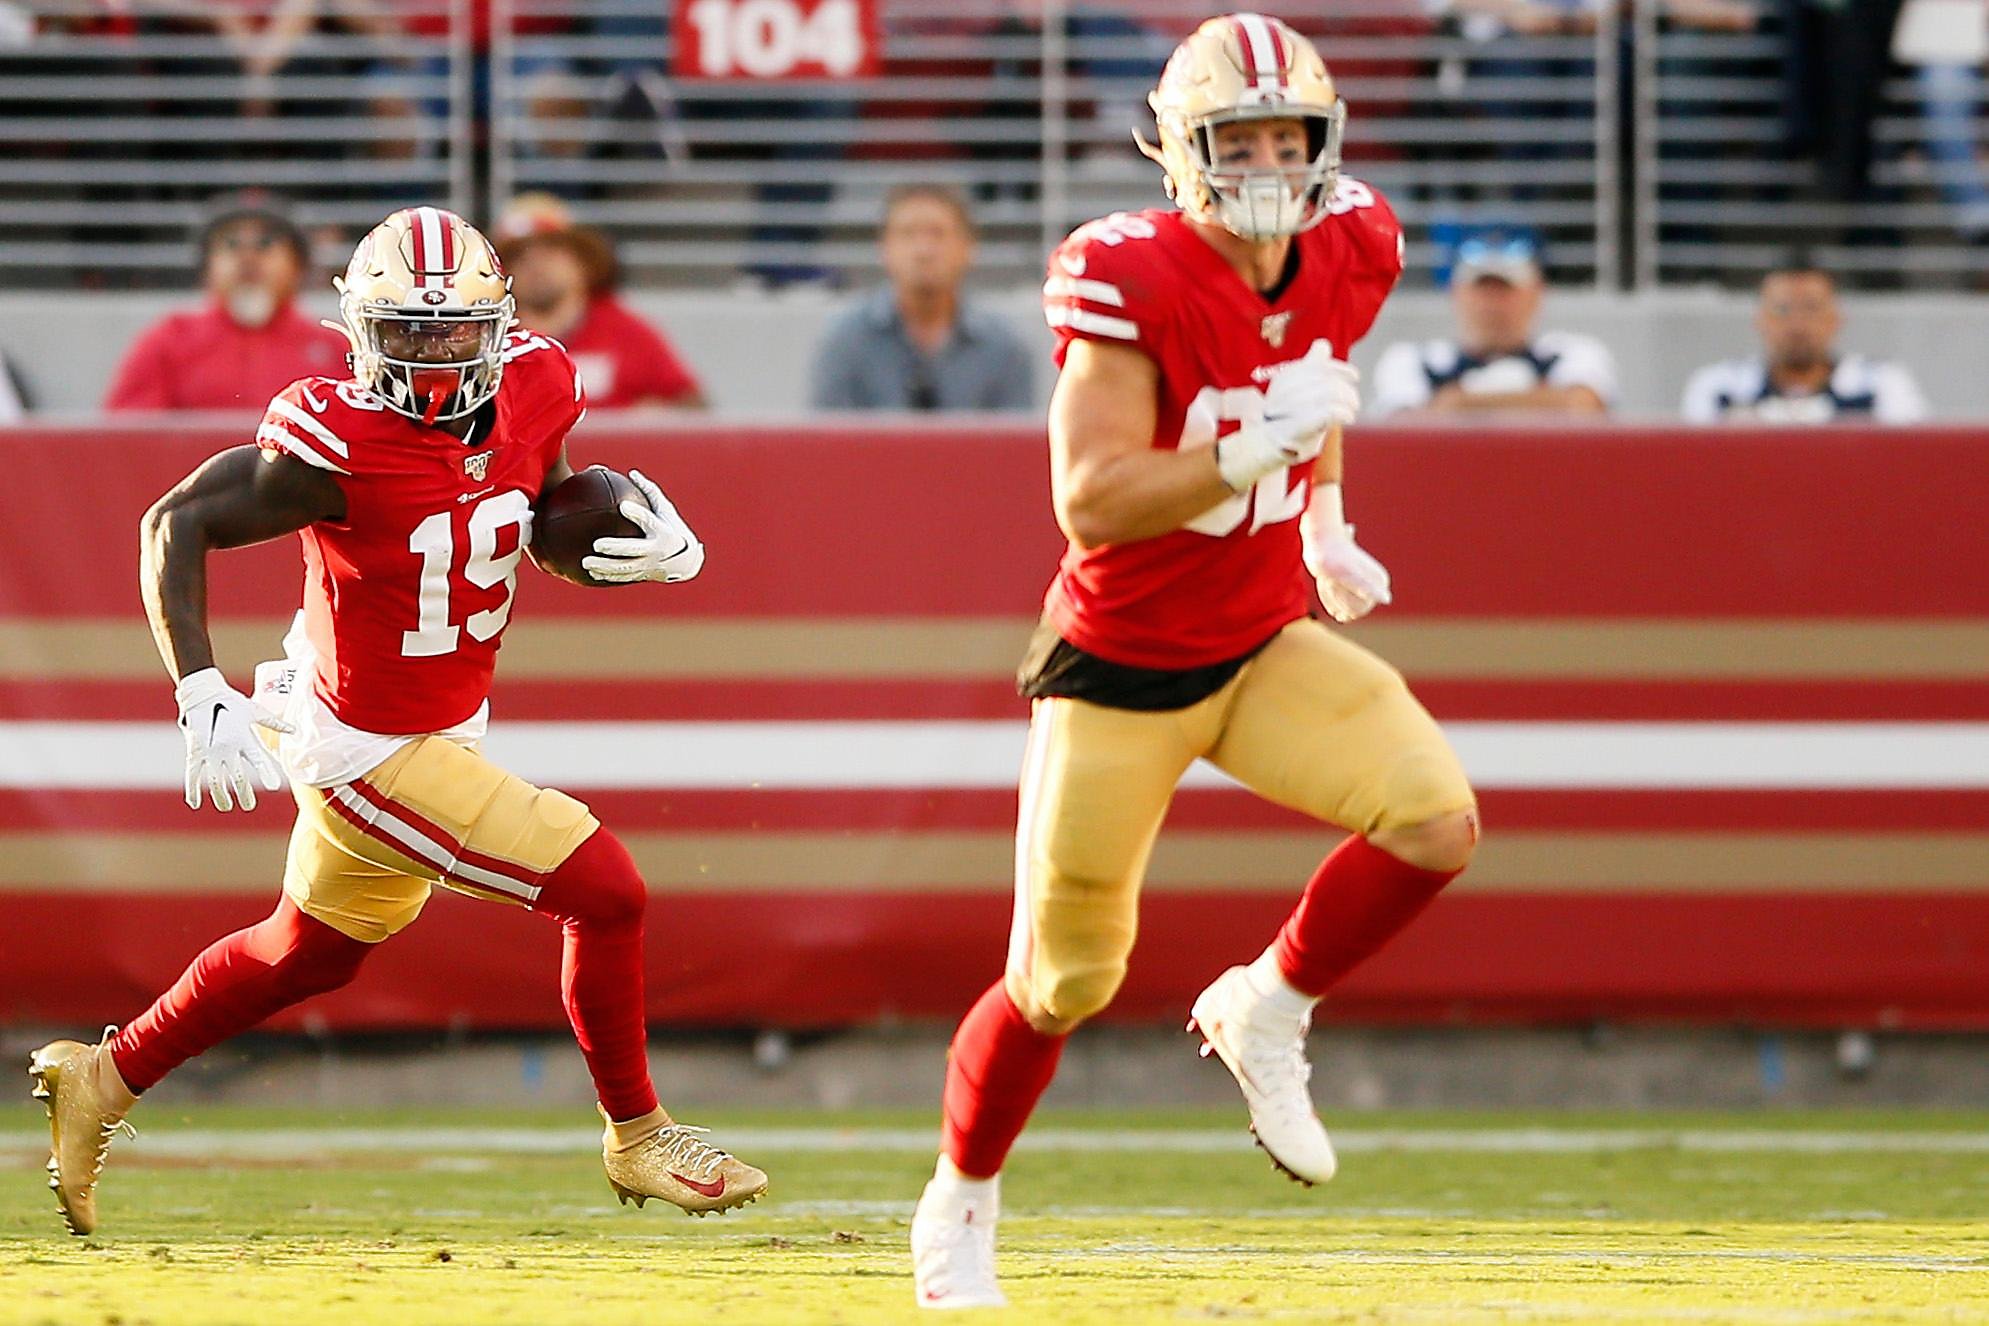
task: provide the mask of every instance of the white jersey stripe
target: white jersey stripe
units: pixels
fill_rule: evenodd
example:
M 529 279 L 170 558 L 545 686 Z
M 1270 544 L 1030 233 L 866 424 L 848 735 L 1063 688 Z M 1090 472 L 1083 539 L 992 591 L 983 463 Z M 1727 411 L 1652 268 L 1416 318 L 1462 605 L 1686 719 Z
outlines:
M 1114 307 L 1124 307 L 1123 294 L 1119 288 L 1104 281 L 1057 276 L 1046 281 L 1043 287 L 1043 294 L 1047 297 L 1067 296 Z
M 529 901 L 536 899 L 540 890 L 513 878 L 460 861 L 452 850 L 412 825 L 362 797 L 347 784 L 327 789 L 327 793 L 352 814 L 398 845 L 408 855 L 437 869 L 444 877 L 468 882 L 504 895 Z
M 417 248 L 418 265 L 424 269 L 419 274 L 422 288 L 442 288 L 443 274 L 440 269 L 444 250 L 441 218 L 434 207 L 422 207 L 417 209 L 416 215 L 422 241 Z
M 268 411 L 296 425 L 316 439 L 329 450 L 343 458 L 350 458 L 349 446 L 311 415 L 279 397 L 271 401 Z
M 1282 83 L 1273 35 L 1266 20 L 1259 14 L 1246 12 L 1236 15 L 1236 20 L 1245 38 L 1245 44 L 1255 72 L 1257 90 L 1262 92 L 1279 90 Z
M 256 435 L 257 439 L 274 442 L 286 453 L 315 467 L 341 474 L 349 474 L 350 472 L 317 452 L 307 444 L 292 434 L 265 421 L 259 428 Z
M 1129 319 L 1108 316 L 1081 309 L 1064 307 L 1052 307 L 1045 310 L 1046 323 L 1053 328 L 1066 326 L 1077 330 L 1128 341 L 1139 340 L 1137 323 Z

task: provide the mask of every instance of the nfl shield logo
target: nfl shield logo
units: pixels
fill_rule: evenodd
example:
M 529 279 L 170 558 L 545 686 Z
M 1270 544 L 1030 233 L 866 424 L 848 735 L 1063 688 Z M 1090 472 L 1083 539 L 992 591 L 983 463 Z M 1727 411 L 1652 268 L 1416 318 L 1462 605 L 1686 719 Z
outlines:
M 1288 325 L 1292 316 L 1291 310 L 1265 316 L 1262 320 L 1260 328 L 1262 337 L 1274 348 L 1280 348 L 1285 341 Z
M 464 462 L 465 473 L 473 481 L 480 482 L 485 480 L 494 452 L 487 450 L 465 457 Z

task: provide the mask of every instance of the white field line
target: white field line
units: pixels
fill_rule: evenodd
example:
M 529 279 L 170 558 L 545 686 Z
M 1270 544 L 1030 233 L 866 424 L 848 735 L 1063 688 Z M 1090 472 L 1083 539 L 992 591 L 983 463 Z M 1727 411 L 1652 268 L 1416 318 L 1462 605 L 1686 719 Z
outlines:
M 1824 789 L 1989 788 L 1989 722 L 1634 722 L 1462 721 L 1445 725 L 1472 780 L 1484 788 L 1573 789 L 1595 788 Z M 497 722 L 486 744 L 492 758 L 533 781 L 572 789 L 1007 788 L 1016 784 L 1026 729 L 1017 721 L 890 721 L 782 722 Z M 163 722 L 0 722 L 0 787 L 177 790 L 184 758 L 176 728 Z M 1227 786 L 1225 775 L 1200 763 L 1186 776 L 1188 786 Z
M 1741 1129 L 1346 1129 L 1333 1132 L 1336 1148 L 1345 1153 L 1594 1154 L 1663 1148 L 1690 1153 L 1848 1154 L 1852 1153 L 1989 1155 L 1989 1132 L 1876 1130 L 1784 1131 Z M 587 1153 L 599 1147 L 599 1133 L 591 1129 L 409 1126 L 145 1131 L 119 1148 L 166 1158 L 292 1159 L 343 1154 L 514 1155 Z M 1023 1134 L 1020 1149 L 1043 1152 L 1224 1154 L 1248 1152 L 1254 1143 L 1241 1127 L 1221 1130 L 1085 1130 L 1046 1128 Z M 937 1148 L 935 1129 L 741 1128 L 715 1130 L 712 1141 L 746 1155 L 777 1152 L 930 1153 Z M 0 1152 L 36 1151 L 47 1145 L 44 1132 L 0 1131 Z

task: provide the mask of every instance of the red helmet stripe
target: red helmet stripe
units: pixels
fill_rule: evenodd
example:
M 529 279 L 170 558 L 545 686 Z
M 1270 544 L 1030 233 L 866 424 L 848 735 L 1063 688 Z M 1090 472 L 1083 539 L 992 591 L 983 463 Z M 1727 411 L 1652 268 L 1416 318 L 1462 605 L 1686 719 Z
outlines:
M 452 213 L 438 212 L 438 219 L 441 244 L 439 267 L 442 271 L 453 273 L 457 265 L 455 251 L 455 217 Z
M 1277 81 L 1280 88 L 1288 85 L 1285 70 L 1290 58 L 1278 26 L 1275 22 L 1267 21 L 1265 25 L 1270 35 Z
M 422 213 L 427 209 L 412 209 L 409 214 L 410 226 L 413 247 L 412 256 L 412 267 L 417 277 L 428 268 L 426 239 L 427 234 Z
M 1281 89 L 1284 85 L 1282 44 L 1275 30 L 1263 16 L 1255 13 L 1240 13 L 1232 19 L 1258 91 L 1265 92 Z

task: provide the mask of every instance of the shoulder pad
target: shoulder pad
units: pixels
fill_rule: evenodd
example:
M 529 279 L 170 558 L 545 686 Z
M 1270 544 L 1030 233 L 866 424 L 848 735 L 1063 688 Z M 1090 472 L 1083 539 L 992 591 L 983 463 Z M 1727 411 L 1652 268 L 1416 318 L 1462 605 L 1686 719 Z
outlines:
M 352 474 L 352 442 L 388 412 L 384 403 L 370 391 L 354 382 L 317 377 L 296 380 L 272 399 L 258 427 L 254 443 L 262 449 L 281 452 L 313 466 L 342 474 Z
M 1163 253 L 1156 241 L 1160 232 L 1150 213 L 1118 213 L 1089 223 L 1073 232 L 1050 256 L 1043 292 L 1045 319 L 1058 334 L 1059 350 L 1071 339 L 1091 339 L 1123 343 L 1139 343 L 1150 349 L 1164 299 Z

